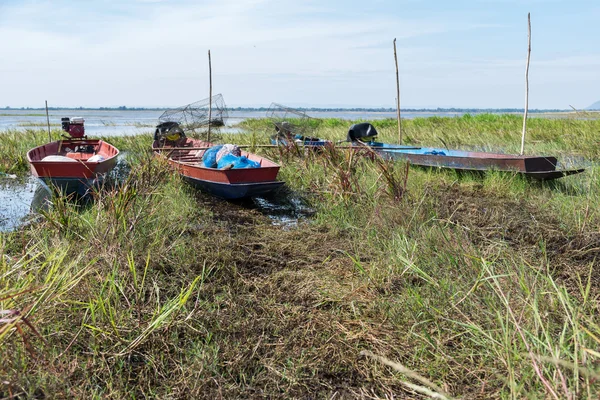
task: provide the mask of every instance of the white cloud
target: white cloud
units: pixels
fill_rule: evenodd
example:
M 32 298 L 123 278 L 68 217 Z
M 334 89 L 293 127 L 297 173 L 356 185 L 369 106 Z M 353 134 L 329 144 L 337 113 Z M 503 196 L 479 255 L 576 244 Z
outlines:
M 440 44 L 446 35 L 505 29 L 494 21 L 434 17 L 420 19 L 373 13 L 361 13 L 354 19 L 347 18 L 327 2 L 275 0 L 169 1 L 151 0 L 88 2 L 51 1 L 19 2 L 0 8 L 0 37 L 13 39 L 0 41 L 0 53 L 5 61 L 0 64 L 0 104 L 32 105 L 47 97 L 55 105 L 129 105 L 133 106 L 178 105 L 205 97 L 208 90 L 207 50 L 211 48 L 215 89 L 233 104 L 262 104 L 274 101 L 322 104 L 349 103 L 369 105 L 393 104 L 393 73 L 392 38 L 397 37 L 405 97 L 408 104 L 476 104 L 488 102 L 497 106 L 509 105 L 522 96 L 519 88 L 514 97 L 507 91 L 519 85 L 525 61 L 480 55 L 480 49 L 466 49 L 454 52 Z M 534 59 L 534 70 L 546 80 L 583 65 L 597 65 L 594 57 L 551 59 L 546 56 L 545 61 Z M 498 89 L 501 85 L 499 96 L 490 96 L 488 88 Z

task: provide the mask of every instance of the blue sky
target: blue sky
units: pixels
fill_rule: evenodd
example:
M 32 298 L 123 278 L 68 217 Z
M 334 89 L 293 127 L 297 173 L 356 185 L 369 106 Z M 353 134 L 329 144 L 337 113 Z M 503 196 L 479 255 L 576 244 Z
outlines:
M 277 102 L 294 106 L 340 106 L 393 107 L 395 102 L 395 79 L 392 41 L 396 37 L 401 80 L 401 104 L 407 107 L 434 107 L 521 108 L 524 104 L 524 77 L 527 48 L 527 12 L 532 13 L 532 49 L 530 75 L 530 108 L 584 108 L 600 99 L 600 2 L 596 0 L 478 0 L 464 1 L 370 0 L 366 1 L 210 0 L 118 0 L 75 1 L 61 0 L 0 0 L 0 106 L 43 106 L 44 100 L 55 106 L 177 106 L 208 97 L 207 49 L 211 49 L 214 93 L 222 93 L 229 106 L 259 106 Z

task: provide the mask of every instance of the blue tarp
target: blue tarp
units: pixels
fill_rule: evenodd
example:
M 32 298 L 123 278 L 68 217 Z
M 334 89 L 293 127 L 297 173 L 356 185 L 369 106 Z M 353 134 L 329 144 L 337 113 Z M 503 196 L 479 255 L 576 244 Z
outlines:
M 203 157 L 203 163 L 205 167 L 210 168 L 217 168 L 217 163 L 216 158 L 218 151 L 224 146 L 222 145 L 215 145 L 217 146 L 213 146 L 204 152 Z
M 228 168 L 234 169 L 249 168 L 260 168 L 260 164 L 247 158 L 246 156 L 241 156 L 239 157 L 232 154 L 228 154 L 220 158 L 217 166 L 219 169 Z
M 252 168 L 260 168 L 260 164 L 247 158 L 246 156 L 236 156 L 232 154 L 227 154 L 221 157 L 217 163 L 217 154 L 224 145 L 217 145 L 206 150 L 203 156 L 203 163 L 205 167 L 222 169 L 227 168 L 231 169 Z

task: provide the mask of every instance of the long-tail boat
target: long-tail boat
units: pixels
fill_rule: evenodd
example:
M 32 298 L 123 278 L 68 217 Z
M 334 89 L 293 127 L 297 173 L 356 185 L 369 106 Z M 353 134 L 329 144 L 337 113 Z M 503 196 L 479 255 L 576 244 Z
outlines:
M 187 137 L 183 133 L 175 123 L 168 122 L 158 125 L 152 147 L 156 156 L 165 158 L 172 167 L 182 176 L 184 180 L 204 191 L 221 198 L 229 200 L 245 198 L 267 194 L 282 186 L 284 182 L 276 180 L 280 166 L 268 159 L 242 150 L 241 155 L 259 164 L 259 168 L 227 168 L 223 169 L 206 167 L 203 162 L 203 154 L 215 144 Z
M 351 126 L 348 132 L 347 139 L 354 146 L 366 146 L 387 159 L 400 160 L 405 160 L 416 166 L 445 168 L 460 171 L 500 171 L 516 173 L 538 180 L 550 180 L 583 172 L 585 168 L 557 169 L 558 161 L 556 157 L 550 156 L 533 156 L 504 154 L 500 153 L 466 151 L 441 148 L 407 146 L 377 142 L 373 140 L 377 135 L 376 129 L 369 123 L 359 123 Z
M 92 187 L 101 183 L 106 175 L 115 167 L 119 150 L 109 143 L 95 139 L 88 139 L 85 135 L 84 122 L 83 118 L 62 118 L 62 129 L 69 133 L 69 137 L 33 148 L 26 154 L 32 174 L 50 188 L 55 188 L 62 193 L 68 194 L 77 193 L 83 195 Z

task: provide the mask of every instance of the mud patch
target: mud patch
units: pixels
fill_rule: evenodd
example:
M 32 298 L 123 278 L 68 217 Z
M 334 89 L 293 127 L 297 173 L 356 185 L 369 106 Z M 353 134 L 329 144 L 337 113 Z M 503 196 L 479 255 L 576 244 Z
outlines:
M 298 224 L 309 219 L 317 212 L 312 208 L 308 206 L 304 200 L 293 193 L 284 189 L 277 192 L 271 196 L 259 197 L 234 201 L 228 201 L 216 198 L 207 194 L 202 193 L 198 193 L 197 198 L 199 202 L 214 212 L 216 218 L 233 223 L 238 223 L 244 225 L 252 224 L 259 221 L 262 223 L 268 221 L 262 218 L 267 217 L 271 225 L 277 226 L 287 230 L 298 227 Z

